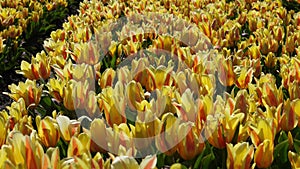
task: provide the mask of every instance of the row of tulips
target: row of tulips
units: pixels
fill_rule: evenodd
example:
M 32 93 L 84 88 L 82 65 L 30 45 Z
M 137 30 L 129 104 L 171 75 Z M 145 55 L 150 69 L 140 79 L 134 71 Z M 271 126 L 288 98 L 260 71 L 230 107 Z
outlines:
M 0 28 L 1 26 L 0 33 L 1 38 L 0 41 L 0 54 L 5 47 L 6 39 L 10 38 L 13 39 L 17 39 L 23 32 L 31 22 L 38 22 L 39 18 L 43 15 L 44 9 L 45 7 L 49 12 L 59 6 L 67 6 L 67 1 L 61 0 L 40 1 L 36 1 L 24 0 L 26 1 L 15 0 L 11 1 L 5 0 L 0 2 L 0 7 L 1 11 L 0 16 Z
M 79 14 L 70 16 L 62 29 L 52 32 L 51 37 L 44 42 L 45 49 L 32 58 L 31 63 L 23 61 L 19 72 L 28 79 L 24 82 L 10 85 L 8 95 L 15 101 L 1 115 L 1 162 L 5 167 L 34 168 L 158 168 L 164 167 L 179 168 L 186 166 L 196 168 L 210 168 L 214 167 L 233 168 L 258 168 L 279 167 L 300 168 L 300 144 L 299 127 L 300 107 L 299 68 L 300 64 L 299 45 L 300 41 L 299 18 L 300 14 L 293 11 L 287 11 L 280 0 L 263 2 L 254 0 L 227 2 L 223 0 L 209 0 L 205 1 L 191 0 L 177 1 L 173 0 L 111 1 L 100 1 L 92 0 L 81 2 Z M 12 151 L 19 153 L 12 157 Z

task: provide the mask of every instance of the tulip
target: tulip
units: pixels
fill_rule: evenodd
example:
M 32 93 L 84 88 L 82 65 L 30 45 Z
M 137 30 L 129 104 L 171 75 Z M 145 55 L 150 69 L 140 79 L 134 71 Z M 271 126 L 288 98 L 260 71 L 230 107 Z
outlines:
M 125 109 L 126 107 L 126 99 L 124 95 L 124 85 L 118 82 L 116 85 L 117 86 L 113 89 L 110 87 L 103 89 L 102 93 L 100 94 L 100 98 L 101 98 L 104 110 L 104 113 L 107 121 L 110 126 L 113 126 L 113 124 L 117 124 L 125 123 L 126 121 Z M 113 95 L 114 93 L 118 95 Z
M 80 64 L 83 63 L 89 64 L 90 65 L 94 65 L 98 63 L 101 57 L 103 57 L 99 51 L 100 51 L 100 46 L 97 44 L 93 44 L 96 42 L 92 41 L 90 41 L 86 43 L 76 44 L 75 43 L 74 49 L 75 47 L 75 51 L 74 55 L 76 56 L 76 60 L 75 61 Z
M 269 52 L 266 58 L 265 56 L 265 66 L 269 68 L 274 68 L 274 67 L 276 64 L 277 60 L 275 54 L 270 52 L 270 54 Z
M 31 80 L 37 80 L 41 78 L 42 79 L 48 79 L 50 75 L 50 67 L 49 58 L 48 60 L 46 54 L 43 50 L 42 52 L 37 54 L 36 57 L 37 58 L 32 57 L 30 65 L 28 62 L 24 61 L 21 62 L 21 71 L 18 72 L 23 75 L 27 78 Z
M 255 162 L 257 167 L 262 168 L 267 168 L 272 164 L 273 160 L 274 144 L 272 140 L 267 139 L 260 143 L 256 149 L 254 156 L 254 162 Z
M 292 53 L 295 49 L 295 43 L 294 38 L 295 40 L 294 35 L 291 36 L 288 36 L 286 40 L 286 44 L 285 45 L 287 52 Z
M 204 126 L 205 135 L 207 139 L 210 144 L 217 148 L 222 149 L 226 147 L 226 143 L 230 143 L 232 140 L 235 132 L 240 122 L 244 117 L 244 115 L 240 113 L 239 114 L 231 115 L 227 114 L 223 115 L 224 114 L 219 114 L 213 115 L 215 116 L 210 115 L 207 117 L 206 126 Z
M 292 169 L 295 169 L 300 168 L 300 155 L 297 153 L 295 153 L 291 151 L 289 151 L 288 154 L 288 156 Z
M 251 46 L 248 50 L 248 52 L 252 59 L 257 59 L 261 57 L 261 54 L 258 46 L 255 45 Z
M 107 140 L 107 134 L 105 121 L 102 119 L 94 119 L 91 124 L 90 130 L 91 136 L 91 143 L 90 147 L 92 152 L 96 152 L 101 151 L 99 152 L 104 152 L 108 150 L 107 143 L 106 138 Z
M 112 163 L 111 166 L 112 169 L 139 169 L 139 166 L 137 162 L 133 157 L 123 156 L 119 156 L 115 158 Z
M 278 107 L 281 102 L 282 104 L 283 98 L 283 94 L 281 88 L 277 89 L 275 84 L 273 82 L 272 84 L 268 83 L 264 83 L 262 89 L 262 100 L 264 105 L 266 105 Z
M 200 134 L 198 133 L 196 128 L 193 124 L 188 122 L 189 123 L 183 123 L 179 125 L 178 132 L 179 133 L 183 134 L 183 139 L 182 136 L 178 136 L 179 141 L 180 141 L 177 146 L 177 150 L 179 154 L 182 158 L 186 160 L 190 160 L 197 156 L 197 155 L 201 153 L 204 148 L 205 145 L 204 140 Z
M 36 106 L 39 104 L 41 97 L 43 85 L 37 86 L 36 81 L 33 81 L 28 79 L 24 82 L 19 82 L 18 86 L 14 84 L 8 86 L 8 87 L 11 92 L 12 93 L 4 93 L 10 96 L 13 100 L 17 101 L 21 98 L 23 98 L 27 107 L 30 106 Z
M 254 152 L 254 147 L 251 145 L 250 147 L 248 143 L 244 142 L 241 143 L 237 143 L 236 145 L 228 144 L 226 145 L 227 149 L 227 159 L 226 163 L 227 165 L 227 169 L 250 169 L 251 167 L 250 165 L 253 158 Z
M 143 104 L 141 104 L 144 99 L 144 95 L 142 87 L 140 83 L 136 83 L 135 81 L 132 81 L 128 83 L 126 87 L 126 100 L 128 101 L 128 105 L 131 110 L 143 111 L 144 109 L 144 108 Z
M 218 72 L 218 76 L 220 83 L 224 86 L 230 86 L 234 84 L 235 75 L 233 71 L 233 68 L 231 60 L 228 59 L 224 60 L 226 59 L 221 59 L 219 68 Z
M 57 117 L 56 116 L 56 120 L 59 127 L 61 137 L 66 141 L 69 142 L 72 136 L 77 135 L 79 131 L 80 122 L 79 122 L 75 120 L 70 120 L 67 116 L 63 116 L 61 115 Z
M 64 86 L 65 82 L 59 79 L 54 78 L 50 78 L 47 84 L 48 90 L 51 96 L 58 102 L 62 102 L 63 100 L 63 96 Z
M 26 108 L 25 102 L 23 98 L 20 98 L 17 102 L 13 102 L 11 105 L 6 107 L 9 111 L 9 113 L 11 117 L 16 119 L 17 121 L 21 119 L 24 116 L 28 114 L 28 112 Z
M 8 127 L 7 123 L 8 125 L 7 120 L 9 120 L 4 117 L 1 117 L 0 120 L 0 137 L 1 135 L 0 140 L 0 147 L 2 147 L 2 145 L 6 142 L 6 138 L 8 133 Z M 3 116 L 7 115 L 8 118 L 7 112 L 3 110 L 3 111 L 0 112 Z
M 110 68 L 106 69 L 102 74 L 101 77 L 98 82 L 101 88 L 103 89 L 107 87 L 108 86 L 112 86 L 115 79 L 116 73 L 112 68 Z
M 85 152 L 85 154 L 90 155 L 89 151 L 90 147 L 90 138 L 86 133 L 82 133 L 78 135 L 78 137 L 73 136 L 70 141 L 67 152 L 67 157 L 82 156 Z
M 76 81 L 72 80 L 71 80 L 67 82 L 66 86 L 64 86 L 63 90 L 63 94 L 62 99 L 63 97 L 63 103 L 64 107 L 68 109 L 69 110 L 75 110 L 74 99 L 75 99 L 74 96 L 74 91 L 75 93 L 74 89 L 76 85 Z
M 177 132 L 179 125 L 179 119 L 178 119 L 171 113 L 167 113 L 162 116 L 162 118 L 161 123 L 159 129 L 159 134 L 155 137 L 156 141 L 155 139 L 156 146 L 160 152 L 162 152 L 167 155 L 171 155 L 175 153 L 177 148 L 177 145 L 180 140 L 178 140 L 178 136 Z
M 112 153 L 122 156 L 132 156 L 136 155 L 136 149 L 134 146 L 133 133 L 135 132 L 135 128 L 134 126 L 130 126 L 130 129 L 129 128 L 127 124 L 126 123 L 122 123 L 119 125 L 114 124 L 113 128 L 110 127 L 106 129 L 107 143 L 107 150 Z M 131 129 L 133 131 L 131 134 L 130 130 Z
M 281 128 L 285 131 L 290 131 L 296 127 L 298 122 L 295 111 L 299 111 L 297 110 L 295 110 L 295 106 L 296 102 L 294 101 L 290 101 L 289 99 L 284 102 L 284 104 L 283 111 L 280 120 L 280 124 Z
M 263 140 L 268 140 L 273 141 L 275 136 L 274 135 L 274 129 L 272 129 L 270 125 L 267 121 L 268 120 L 263 119 L 259 119 L 256 126 L 251 126 L 248 128 L 249 134 L 254 145 L 257 147 L 262 143 L 265 141 Z
M 59 148 L 57 147 L 55 148 L 48 148 L 46 152 L 46 153 L 50 159 L 50 163 L 52 168 L 55 169 L 59 169 L 60 167 L 60 161 Z
M 241 73 L 240 71 L 240 76 L 237 78 L 235 83 L 237 86 L 238 87 L 241 89 L 243 89 L 247 88 L 249 83 L 251 83 L 252 80 L 253 70 L 250 68 L 247 72 L 246 68 L 242 68 Z
M 60 134 L 59 132 L 58 125 L 52 118 L 48 116 L 41 120 L 41 118 L 42 117 L 38 116 L 36 118 L 36 123 L 38 130 L 38 135 L 40 138 L 42 143 L 47 147 L 52 147 L 56 146 L 56 145 L 60 138 Z

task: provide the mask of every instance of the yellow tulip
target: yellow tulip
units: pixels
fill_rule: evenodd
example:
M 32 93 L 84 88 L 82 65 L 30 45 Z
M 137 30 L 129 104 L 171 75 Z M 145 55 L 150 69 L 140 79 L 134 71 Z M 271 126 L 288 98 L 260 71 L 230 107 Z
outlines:
M 137 138 L 135 144 L 136 148 L 141 149 L 148 148 L 148 147 L 154 139 L 155 135 L 156 137 L 159 132 L 159 129 L 161 124 L 159 119 L 154 115 L 152 114 L 154 113 L 149 110 L 144 111 L 146 112 L 138 112 L 137 115 L 135 122 L 135 129 L 133 133 L 132 133 L 135 138 Z
M 295 107 L 296 101 L 290 101 L 289 99 L 284 102 L 283 111 L 280 120 L 280 125 L 282 129 L 282 130 L 286 131 L 290 131 L 296 127 L 298 123 L 298 119 L 296 118 Z
M 111 169 L 139 169 L 139 166 L 137 162 L 133 157 L 123 156 L 117 156 L 113 161 L 111 165 Z
M 295 49 L 295 39 L 294 41 L 295 37 L 293 34 L 292 36 L 288 36 L 286 40 L 286 45 L 285 45 L 287 52 L 292 53 Z
M 289 151 L 288 154 L 288 156 L 292 169 L 296 169 L 300 168 L 300 155 L 297 153 L 295 153 L 291 151 Z
M 264 104 L 265 105 L 278 107 L 280 103 L 284 102 L 283 101 L 283 94 L 281 88 L 277 89 L 275 83 L 264 83 L 262 89 L 262 100 Z
M 234 84 L 235 76 L 233 69 L 232 61 L 229 59 L 222 59 L 221 58 L 218 72 L 218 76 L 220 83 L 224 86 L 230 86 Z
M 47 85 L 50 95 L 58 102 L 62 102 L 63 100 L 63 94 L 64 86 L 65 82 L 59 79 L 54 78 L 50 78 Z
M 58 125 L 52 118 L 48 116 L 43 119 L 42 120 L 40 116 L 37 116 L 36 119 L 36 123 L 38 131 L 38 135 L 42 142 L 44 146 L 48 147 L 52 147 L 56 146 L 56 145 L 60 138 L 60 134 L 59 132 Z
M 112 86 L 116 75 L 116 72 L 111 68 L 106 69 L 102 74 L 101 77 L 98 82 L 101 88 L 103 89 L 108 86 Z
M 206 121 L 207 125 L 205 126 L 204 127 L 205 135 L 207 139 L 210 144 L 217 148 L 222 149 L 226 147 L 226 143 L 230 143 L 232 140 L 239 123 L 243 120 L 244 116 L 242 113 L 237 114 L 233 115 L 229 115 L 227 112 L 225 115 L 221 114 L 217 114 L 213 116 L 211 115 L 208 116 Z
M 53 148 L 48 148 L 46 152 L 46 153 L 50 159 L 50 163 L 52 168 L 55 169 L 59 169 L 60 167 L 60 163 L 59 148 L 57 147 Z
M 78 137 L 73 136 L 70 141 L 69 145 L 68 146 L 67 153 L 67 157 L 82 156 L 84 154 L 86 154 L 90 156 L 89 149 L 90 151 L 90 138 L 86 133 L 82 133 L 78 135 Z
M 136 153 L 136 149 L 134 146 L 133 133 L 134 133 L 135 128 L 131 126 L 130 127 L 130 128 L 128 126 L 126 123 L 122 123 L 119 125 L 114 124 L 113 128 L 110 127 L 106 129 L 107 139 L 106 137 L 108 151 L 112 153 L 117 154 L 121 156 L 134 156 Z M 131 133 L 130 130 L 131 129 L 133 132 Z
M 8 123 L 8 119 L 7 119 L 4 117 L 6 115 L 3 114 L 6 114 L 7 118 L 8 117 L 7 112 L 3 110 L 3 111 L 0 112 L 2 115 L 5 115 L 3 117 L 0 117 L 0 137 L 1 135 L 0 140 L 0 149 L 5 142 L 6 142 L 6 138 L 9 130 L 7 129 L 9 129 L 8 126 L 9 128 Z
M 75 44 L 74 48 L 75 48 L 74 54 L 77 56 L 75 61 L 80 64 L 83 63 L 89 64 L 90 65 L 94 65 L 98 63 L 101 57 L 100 47 L 98 44 L 94 44 L 97 42 L 91 41 L 90 41 L 86 43 Z
M 106 125 L 104 119 L 94 119 L 91 124 L 90 130 L 91 136 L 91 143 L 90 147 L 92 152 L 103 152 L 108 151 L 108 147 L 106 139 L 107 139 L 107 134 Z
M 241 89 L 243 89 L 247 88 L 249 83 L 251 83 L 253 74 L 253 70 L 251 68 L 247 70 L 246 68 L 242 68 L 241 73 L 240 71 L 240 76 L 237 78 L 235 83 L 237 86 L 238 87 Z
M 175 153 L 177 148 L 176 146 L 178 143 L 178 136 L 177 132 L 179 125 L 179 119 L 178 119 L 171 113 L 167 113 L 162 116 L 162 118 L 161 123 L 159 129 L 159 134 L 157 134 L 155 138 L 156 146 L 159 150 L 161 152 L 162 152 L 167 155 L 171 155 Z
M 237 145 L 228 144 L 226 145 L 227 149 L 227 162 L 226 160 L 227 168 L 230 169 L 250 169 L 251 167 L 251 165 L 250 165 L 253 158 L 254 152 L 254 147 L 251 145 L 250 147 L 248 143 L 244 142 L 240 143 L 235 144 Z
M 261 57 L 261 54 L 259 50 L 259 47 L 255 45 L 251 46 L 248 50 L 248 52 L 251 58 L 253 59 L 257 59 Z
M 141 84 L 138 82 L 132 81 L 128 83 L 126 87 L 126 100 L 128 101 L 128 105 L 131 110 L 138 111 L 144 111 L 144 106 L 141 104 L 144 99 L 144 93 Z
M 272 129 L 270 125 L 267 121 L 268 120 L 263 119 L 259 119 L 256 125 L 257 126 L 250 126 L 249 129 L 249 134 L 253 143 L 255 146 L 256 147 L 260 145 L 265 140 L 270 140 L 272 142 L 274 139 L 274 129 Z
M 25 102 L 23 98 L 20 98 L 17 102 L 13 102 L 11 105 L 6 107 L 9 111 L 10 116 L 18 121 L 19 120 L 24 116 L 29 114 L 28 113 L 28 112 L 26 108 Z
M 79 122 L 75 120 L 71 120 L 66 116 L 59 115 L 61 116 L 57 116 L 56 119 L 57 122 L 59 127 L 61 137 L 66 141 L 69 142 L 72 136 L 77 135 L 79 131 L 80 122 Z
M 177 150 L 181 157 L 186 160 L 190 160 L 197 156 L 197 155 L 201 153 L 204 148 L 205 145 L 204 140 L 197 130 L 195 126 L 193 124 L 188 122 L 189 123 L 184 123 L 180 124 L 178 129 L 178 133 L 182 133 L 184 135 L 183 139 L 182 136 L 178 136 L 179 140 L 177 141 L 180 141 L 177 146 Z
M 262 168 L 267 168 L 272 164 L 273 160 L 274 144 L 272 140 L 266 139 L 264 141 L 257 146 L 254 156 L 254 162 L 255 162 L 257 167 Z
M 75 93 L 74 89 L 76 85 L 76 81 L 72 80 L 71 80 L 67 82 L 63 89 L 63 94 L 62 99 L 63 97 L 63 103 L 64 107 L 68 109 L 69 110 L 75 110 L 74 95 L 74 91 Z
M 110 126 L 113 126 L 113 124 L 119 124 L 127 122 L 125 113 L 126 103 L 126 99 L 124 95 L 124 85 L 118 82 L 117 83 L 114 89 L 111 87 L 104 88 L 101 94 L 100 95 L 101 101 L 102 99 L 102 104 L 104 111 L 105 117 L 107 121 Z
M 27 107 L 30 106 L 36 106 L 39 104 L 41 97 L 43 85 L 37 86 L 36 81 L 33 81 L 28 79 L 24 82 L 19 82 L 18 86 L 14 84 L 8 86 L 8 87 L 11 92 L 12 93 L 4 93 L 10 96 L 13 100 L 17 101 L 21 98 L 23 98 Z

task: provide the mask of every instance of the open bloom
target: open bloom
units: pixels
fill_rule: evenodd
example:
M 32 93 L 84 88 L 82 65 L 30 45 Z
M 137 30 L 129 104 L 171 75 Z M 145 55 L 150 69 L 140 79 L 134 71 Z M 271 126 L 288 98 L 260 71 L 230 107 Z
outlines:
M 27 78 L 32 80 L 45 79 L 49 78 L 51 69 L 50 67 L 50 63 L 49 58 L 47 58 L 46 54 L 43 50 L 42 52 L 37 54 L 36 57 L 32 57 L 31 63 L 24 61 L 21 62 L 21 71 L 18 72 L 23 75 Z
M 36 106 L 39 104 L 41 97 L 43 85 L 38 86 L 36 83 L 36 81 L 33 81 L 28 79 L 24 82 L 19 82 L 18 86 L 14 84 L 8 86 L 9 90 L 10 88 L 11 93 L 4 93 L 10 96 L 13 100 L 17 101 L 20 99 L 18 98 L 23 98 L 27 107 L 30 106 Z

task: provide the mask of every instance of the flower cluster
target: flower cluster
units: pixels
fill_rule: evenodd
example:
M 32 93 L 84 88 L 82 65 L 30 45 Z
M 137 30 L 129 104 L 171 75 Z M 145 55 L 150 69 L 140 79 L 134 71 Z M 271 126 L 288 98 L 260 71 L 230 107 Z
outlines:
M 31 63 L 23 61 L 18 72 L 28 79 L 24 82 L 10 85 L 8 95 L 15 101 L 1 113 L 0 122 L 2 126 L 0 162 L 6 167 L 37 168 L 156 168 L 167 167 L 180 168 L 186 165 L 195 168 L 254 168 L 283 167 L 298 168 L 300 159 L 300 119 L 300 13 L 284 8 L 280 0 L 271 1 L 241 0 L 230 2 L 223 0 L 183 0 L 99 1 L 94 0 L 81 2 L 79 14 L 70 16 L 61 29 L 52 32 L 49 39 L 44 42 L 45 49 L 32 58 Z
M 13 39 L 17 39 L 23 32 L 31 22 L 38 22 L 39 18 L 43 15 L 44 9 L 45 8 L 49 11 L 53 10 L 54 9 L 58 6 L 67 6 L 67 1 L 65 0 L 55 0 L 45 1 L 17 0 L 10 1 L 8 0 L 4 0 L 0 2 L 0 7 L 1 11 L 0 16 L 0 37 L 1 35 L 0 44 L 0 53 L 1 53 L 5 46 L 5 40 L 9 38 Z

